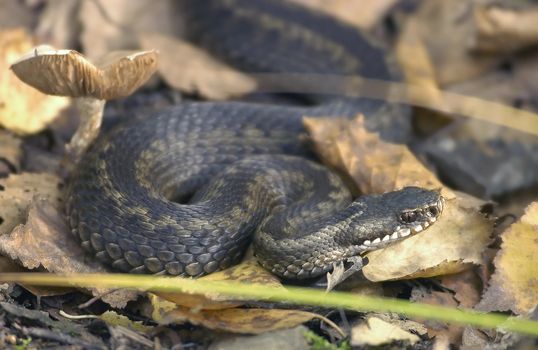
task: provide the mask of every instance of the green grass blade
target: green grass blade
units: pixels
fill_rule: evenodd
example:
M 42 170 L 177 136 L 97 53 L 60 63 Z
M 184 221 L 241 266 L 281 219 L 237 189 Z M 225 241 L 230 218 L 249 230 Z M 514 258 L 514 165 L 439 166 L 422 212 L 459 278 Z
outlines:
M 232 282 L 219 282 L 170 277 L 121 274 L 80 274 L 64 276 L 42 273 L 0 273 L 0 282 L 19 282 L 35 285 L 92 287 L 127 288 L 158 292 L 179 292 L 197 294 L 211 294 L 218 293 L 226 296 L 289 303 L 301 305 L 308 305 L 362 311 L 395 312 L 408 317 L 415 317 L 464 325 L 469 325 L 486 328 L 499 328 L 503 330 L 538 336 L 538 322 L 520 318 L 510 317 L 497 313 L 481 313 L 471 310 L 462 309 L 411 302 L 403 300 L 368 296 L 336 291 L 328 293 L 315 289 L 296 287 L 288 287 L 284 290 L 261 285 L 247 284 Z

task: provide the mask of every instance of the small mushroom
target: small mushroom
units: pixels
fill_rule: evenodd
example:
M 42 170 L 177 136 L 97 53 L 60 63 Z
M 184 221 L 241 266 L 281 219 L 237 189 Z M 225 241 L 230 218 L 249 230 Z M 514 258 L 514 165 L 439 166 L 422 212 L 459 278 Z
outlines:
M 145 83 L 157 68 L 157 54 L 156 50 L 135 52 L 120 51 L 112 52 L 94 64 L 90 63 L 83 55 L 74 50 L 56 50 L 48 46 L 39 46 L 23 56 L 11 66 L 12 71 L 25 83 L 46 94 L 71 97 L 75 98 L 80 112 L 80 124 L 76 132 L 67 146 L 67 152 L 76 162 L 98 134 L 102 119 L 105 101 L 128 96 Z

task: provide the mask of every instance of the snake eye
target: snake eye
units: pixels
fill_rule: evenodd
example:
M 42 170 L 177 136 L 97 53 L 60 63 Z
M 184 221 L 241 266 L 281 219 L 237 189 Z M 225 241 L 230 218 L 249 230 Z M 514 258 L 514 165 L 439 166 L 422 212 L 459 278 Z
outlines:
M 417 218 L 417 216 L 415 212 L 404 212 L 400 217 L 401 220 L 406 223 L 410 223 L 414 222 Z
M 438 209 L 435 207 L 430 207 L 428 210 L 429 215 L 432 217 L 436 217 L 438 214 Z

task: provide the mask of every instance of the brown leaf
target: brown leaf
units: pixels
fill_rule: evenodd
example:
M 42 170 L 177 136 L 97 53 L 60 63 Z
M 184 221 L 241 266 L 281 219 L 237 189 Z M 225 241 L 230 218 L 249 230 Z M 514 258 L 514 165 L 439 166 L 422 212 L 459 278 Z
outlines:
M 224 63 L 217 60 L 206 52 L 184 41 L 163 35 L 155 34 L 144 34 L 140 36 L 141 47 L 158 49 L 160 53 L 160 62 L 158 71 L 167 84 L 186 93 L 198 94 L 209 99 L 222 100 L 241 95 L 254 91 L 257 86 L 256 81 L 245 74 L 241 73 Z
M 208 328 L 212 329 L 237 333 L 257 334 L 284 328 L 291 328 L 298 325 L 316 318 L 321 318 L 322 316 L 309 312 L 297 310 L 265 309 L 236 309 L 193 311 L 187 308 L 179 308 L 167 314 L 163 319 L 162 323 L 176 323 L 188 321 L 193 324 L 202 325 Z
M 406 146 L 388 143 L 380 139 L 378 134 L 369 132 L 365 127 L 363 115 L 359 115 L 353 120 L 330 118 L 304 118 L 304 123 L 307 130 L 314 143 L 315 150 L 324 162 L 331 167 L 335 168 L 351 177 L 362 193 L 381 193 L 411 185 L 434 189 L 438 189 L 443 187 L 440 181 L 419 161 Z M 447 200 L 456 197 L 450 190 L 443 188 L 442 193 Z
M 380 281 L 392 279 L 424 277 L 457 272 L 474 264 L 481 264 L 481 253 L 488 243 L 492 224 L 481 216 L 476 208 L 476 201 L 458 196 L 444 186 L 409 150 L 406 146 L 387 143 L 365 129 L 363 120 L 360 116 L 352 120 L 325 118 L 305 118 L 305 125 L 313 140 L 316 150 L 324 162 L 350 176 L 361 191 L 366 194 L 386 192 L 412 185 L 432 189 L 439 189 L 446 200 L 444 211 L 437 223 L 424 232 L 382 249 L 368 253 L 369 264 L 362 269 L 364 274 L 370 281 Z
M 527 207 L 525 215 L 516 223 L 510 226 L 502 235 L 502 243 L 501 248 L 494 261 L 496 270 L 491 279 L 489 286 L 477 308 L 483 311 L 504 311 L 511 310 L 517 314 L 526 315 L 537 305 L 538 297 L 538 238 L 538 202 L 534 202 Z
M 479 302 L 480 298 L 482 283 L 473 268 L 460 273 L 447 275 L 441 278 L 441 284 L 445 287 L 455 292 L 454 299 L 458 302 L 460 307 L 472 308 Z
M 67 227 L 64 216 L 60 214 L 56 204 L 42 197 L 35 196 L 29 206 L 26 223 L 18 225 L 10 234 L 0 235 L 0 250 L 3 254 L 19 261 L 27 268 L 32 269 L 42 267 L 51 272 L 63 274 L 76 273 L 89 273 L 108 272 L 105 268 L 94 261 L 86 261 L 84 252 Z M 96 295 L 104 295 L 101 299 L 114 307 L 124 307 L 128 301 L 135 299 L 137 294 L 133 291 L 123 290 L 112 292 L 108 290 L 95 288 L 91 291 Z
M 9 68 L 11 64 L 17 60 L 19 56 L 31 49 L 34 44 L 28 34 L 24 30 L 16 30 L 0 31 L 0 70 L 3 74 L 0 74 L 0 125 L 17 133 L 22 134 L 31 134 L 36 133 L 42 130 L 54 119 L 59 115 L 60 111 L 69 105 L 69 99 L 61 97 L 49 96 L 45 95 L 21 82 L 13 73 Z
M 364 29 L 369 29 L 379 22 L 385 14 L 396 2 L 396 0 L 334 0 L 330 1 L 318 0 L 293 0 L 296 2 L 309 7 L 329 14 L 334 16 L 340 20 Z
M 49 200 L 37 197 L 30 205 L 28 213 L 28 220 L 25 224 L 15 227 L 12 234 L 0 236 L 0 249 L 14 259 L 18 259 L 27 268 L 34 269 L 41 266 L 51 272 L 62 273 L 85 272 L 92 272 L 92 268 L 84 262 L 84 252 L 76 240 L 68 236 L 69 230 L 63 217 Z

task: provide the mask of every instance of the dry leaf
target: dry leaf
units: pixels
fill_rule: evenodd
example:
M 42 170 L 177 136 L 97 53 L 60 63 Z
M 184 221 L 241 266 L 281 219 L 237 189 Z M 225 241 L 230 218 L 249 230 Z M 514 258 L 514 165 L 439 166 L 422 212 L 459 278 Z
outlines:
M 359 116 L 353 120 L 326 118 L 305 118 L 305 126 L 314 142 L 316 150 L 324 162 L 350 176 L 363 194 L 381 193 L 412 185 L 433 189 L 439 189 L 446 200 L 444 211 L 437 223 L 424 232 L 379 250 L 367 253 L 369 264 L 362 269 L 364 274 L 370 281 L 380 281 L 404 278 L 425 277 L 458 272 L 472 264 L 481 264 L 481 251 L 488 245 L 492 224 L 478 213 L 475 201 L 458 197 L 451 191 L 443 186 L 439 181 L 409 150 L 406 146 L 387 143 L 365 129 L 363 118 Z
M 364 117 L 360 115 L 352 120 L 331 118 L 304 118 L 305 127 L 314 143 L 315 149 L 322 161 L 331 167 L 337 169 L 351 177 L 362 193 L 382 193 L 406 186 L 418 186 L 433 189 L 442 189 L 442 193 L 445 199 L 452 199 L 456 196 L 449 190 L 443 187 L 441 183 L 413 154 L 406 146 L 386 142 L 379 138 L 378 134 L 369 132 L 364 125 Z
M 133 330 L 143 333 L 149 333 L 155 328 L 153 327 L 144 325 L 142 321 L 133 321 L 126 316 L 118 314 L 114 311 L 106 311 L 98 317 L 109 325 L 117 326 L 121 326 Z
M 316 318 L 322 318 L 322 316 L 309 312 L 297 310 L 265 309 L 241 309 L 207 310 L 198 312 L 185 308 L 179 308 L 169 313 L 164 317 L 162 322 L 166 324 L 171 323 L 178 323 L 187 321 L 196 325 L 202 325 L 208 328 L 212 329 L 237 333 L 257 334 L 274 330 L 293 327 Z
M 19 175 L 13 174 L 9 178 L 0 180 L 0 235 L 7 234 L 16 226 L 26 221 L 28 211 L 34 196 L 40 196 L 54 200 L 59 200 L 58 186 L 61 181 L 54 176 L 47 174 L 32 174 L 24 173 Z M 67 293 L 70 289 L 66 288 L 40 287 L 36 287 L 25 285 L 23 286 L 36 296 L 45 296 L 58 295 Z M 18 272 L 27 271 L 19 265 L 21 264 L 16 264 L 12 258 L 4 257 L 0 257 L 0 270 L 4 272 Z M 10 149 L 10 143 L 0 137 L 0 157 L 5 149 L 8 153 Z M 16 144 L 20 145 L 20 140 L 12 137 L 13 140 L 17 140 Z M 11 135 L 2 133 L 1 135 Z M 21 151 L 18 147 L 16 151 Z
M 334 0 L 330 1 L 320 0 L 293 0 L 300 4 L 329 14 L 344 22 L 351 24 L 363 29 L 369 29 L 379 22 L 385 14 L 397 1 L 393 0 Z
M 44 129 L 52 120 L 58 116 L 61 110 L 69 105 L 69 99 L 61 97 L 49 96 L 45 95 L 21 82 L 8 67 L 17 60 L 19 56 L 30 50 L 34 45 L 29 35 L 24 30 L 18 30 L 0 31 L 0 70 L 3 74 L 0 74 L 0 125 L 17 133 L 24 134 L 29 134 L 36 133 Z
M 460 307 L 473 308 L 478 303 L 480 299 L 482 283 L 475 271 L 472 269 L 460 273 L 448 275 L 441 278 L 441 285 L 455 292 L 454 297 Z
M 67 227 L 64 216 L 57 210 L 57 203 L 53 203 L 48 199 L 36 196 L 29 205 L 26 224 L 21 224 L 14 228 L 11 234 L 0 235 L 0 252 L 5 255 L 18 260 L 27 268 L 32 269 L 42 267 L 51 272 L 63 274 L 76 273 L 105 273 L 106 269 L 94 261 L 86 261 L 84 252 Z M 92 289 L 93 295 L 104 295 L 101 299 L 114 307 L 122 308 L 131 300 L 136 299 L 136 292 L 126 290 L 112 291 L 100 288 Z
M 217 272 L 201 278 L 201 280 L 212 281 L 234 281 L 240 283 L 246 283 L 263 285 L 273 288 L 284 288 L 277 277 L 259 265 L 251 253 L 247 253 L 247 257 L 239 264 L 222 271 Z M 182 293 L 170 293 L 158 292 L 157 295 L 178 305 L 193 308 L 200 310 L 214 310 L 231 308 L 236 307 L 242 304 L 237 298 L 231 299 L 228 297 L 214 293 L 202 295 Z
M 364 346 L 368 345 L 373 346 L 377 346 L 391 343 L 395 341 L 405 341 L 412 345 L 421 339 L 418 336 L 402 329 L 395 325 L 385 321 L 377 317 L 369 317 L 365 322 L 353 327 L 351 331 L 351 345 L 356 346 Z
M 538 8 L 536 7 L 520 11 L 497 7 L 477 7 L 474 12 L 475 23 L 477 28 L 476 38 L 473 47 L 478 50 L 488 52 L 511 52 L 523 49 L 538 44 Z
M 69 231 L 64 218 L 49 200 L 36 197 L 30 206 L 28 213 L 28 220 L 25 224 L 15 227 L 11 234 L 0 236 L 0 249 L 6 254 L 21 261 L 24 266 L 30 269 L 34 269 L 41 266 L 49 271 L 58 273 L 91 272 L 90 268 L 84 263 L 84 252 L 75 239 L 68 237 Z
M 48 198 L 53 201 L 58 201 L 60 197 L 59 187 L 62 181 L 57 177 L 50 174 L 44 174 L 23 173 L 21 174 L 11 174 L 7 179 L 0 179 L 0 236 L 10 233 L 16 226 L 25 222 L 28 214 L 28 209 L 34 197 L 39 196 L 43 198 Z
M 502 235 L 502 243 L 501 248 L 494 261 L 496 270 L 492 277 L 488 288 L 484 294 L 482 300 L 476 308 L 483 311 L 505 311 L 510 310 L 517 314 L 526 315 L 537 306 L 538 298 L 538 202 L 532 202 L 527 208 L 524 216 L 516 223 L 510 226 Z
M 147 316 L 152 318 L 155 322 L 160 323 L 165 316 L 170 312 L 176 309 L 177 305 L 176 303 L 168 301 L 153 293 L 146 293 L 150 303 L 150 308 L 151 316 L 147 311 L 146 314 Z M 184 296 L 190 296 L 192 295 L 186 294 Z M 196 304 L 192 303 L 194 308 Z M 145 309 L 146 311 L 149 309 Z
M 160 62 L 158 71 L 167 84 L 181 91 L 193 94 L 198 94 L 208 99 L 223 100 L 248 93 L 256 90 L 257 84 L 254 79 L 217 60 L 206 52 L 184 41 L 163 35 L 155 34 L 144 34 L 140 36 L 141 48 L 157 49 L 160 53 Z

